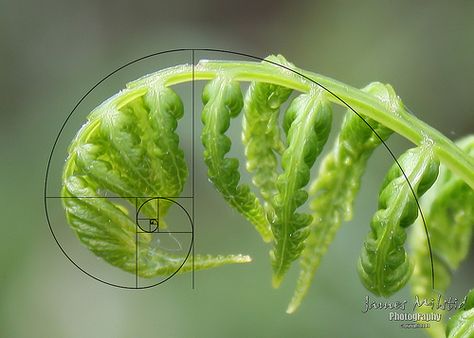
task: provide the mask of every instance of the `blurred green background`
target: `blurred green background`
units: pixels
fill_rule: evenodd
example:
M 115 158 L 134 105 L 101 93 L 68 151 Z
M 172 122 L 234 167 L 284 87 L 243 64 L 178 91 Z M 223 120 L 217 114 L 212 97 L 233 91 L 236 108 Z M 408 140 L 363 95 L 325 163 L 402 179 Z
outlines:
M 61 254 L 48 229 L 43 210 L 43 180 L 50 149 L 63 121 L 78 99 L 98 80 L 124 63 L 150 53 L 178 47 L 212 47 L 245 52 L 263 57 L 271 53 L 281 53 L 297 65 L 360 87 L 374 80 L 391 83 L 407 105 L 421 118 L 453 139 L 474 131 L 472 88 L 474 81 L 474 1 L 366 1 L 362 2 L 324 1 L 277 2 L 268 0 L 227 2 L 214 0 L 188 2 L 98 1 L 24 1 L 0 0 L 1 79 L 0 168 L 2 222 L 0 240 L 0 337 L 376 337 L 425 336 L 421 330 L 403 330 L 387 319 L 387 312 L 361 313 L 366 292 L 358 280 L 355 265 L 376 201 L 376 191 L 391 160 L 383 150 L 371 161 L 357 205 L 355 220 L 343 226 L 320 268 L 310 293 L 300 310 L 292 316 L 284 314 L 295 282 L 296 270 L 291 271 L 280 290 L 272 290 L 268 250 L 248 224 L 227 207 L 207 181 L 202 161 L 198 160 L 196 173 L 199 198 L 196 231 L 196 252 L 251 254 L 254 261 L 247 265 L 233 266 L 197 273 L 193 291 L 189 275 L 182 275 L 156 288 L 143 291 L 130 291 L 112 288 L 86 277 Z M 464 294 L 474 280 L 473 255 L 456 275 L 450 294 L 460 296 Z M 389 142 L 397 154 L 409 143 L 395 137 Z M 410 297 L 406 288 L 392 299 Z M 238 123 L 232 133 L 238 136 Z

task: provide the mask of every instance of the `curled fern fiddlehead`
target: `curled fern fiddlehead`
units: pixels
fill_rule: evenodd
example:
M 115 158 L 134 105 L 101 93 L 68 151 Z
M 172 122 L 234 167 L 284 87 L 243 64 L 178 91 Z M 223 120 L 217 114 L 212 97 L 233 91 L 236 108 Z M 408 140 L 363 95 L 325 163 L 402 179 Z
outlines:
M 180 147 L 176 127 L 186 108 L 171 87 L 182 82 L 208 80 L 202 96 L 204 105 L 202 113 L 204 154 L 210 180 L 228 203 L 252 223 L 266 241 L 273 241 L 272 260 L 274 286 L 278 286 L 292 262 L 301 256 L 301 272 L 296 291 L 288 310 L 292 312 L 299 306 L 321 259 L 341 222 L 351 218 L 353 205 L 367 161 L 374 149 L 394 131 L 417 145 L 398 160 L 406 175 L 394 164 L 381 188 L 378 210 L 371 223 L 372 229 L 364 246 L 359 264 L 362 282 L 375 294 L 387 296 L 401 288 L 409 278 L 412 268 L 404 248 L 407 227 L 417 219 L 418 209 L 412 191 L 419 197 L 431 186 L 437 175 L 438 161 L 458 183 L 443 179 L 438 188 L 441 193 L 462 188 L 469 195 L 474 187 L 474 160 L 448 139 L 409 113 L 389 85 L 374 83 L 360 90 L 323 76 L 299 69 L 280 56 L 271 56 L 262 62 L 202 61 L 195 66 L 181 65 L 159 71 L 128 84 L 128 88 L 109 99 L 92 112 L 87 122 L 71 144 L 64 171 L 62 195 L 68 220 L 78 237 L 91 251 L 111 264 L 127 271 L 135 272 L 135 225 L 126 208 L 107 198 L 96 198 L 108 193 L 123 197 L 133 204 L 133 196 L 179 196 L 183 189 L 187 174 L 183 151 Z M 164 274 L 176 268 L 180 258 L 160 249 L 150 247 L 150 236 L 144 234 L 139 241 L 138 271 L 141 276 L 148 277 Z M 307 184 L 315 161 L 327 141 L 332 122 L 331 104 L 351 105 L 361 116 L 348 111 L 333 149 L 325 158 L 310 191 L 312 216 L 299 209 L 308 198 Z M 240 182 L 239 160 L 226 157 L 232 144 L 226 133 L 232 120 L 242 112 L 246 167 L 252 176 L 253 187 Z M 195 269 L 249 261 L 248 256 L 196 256 Z M 150 203 L 142 211 L 147 215 L 159 215 L 163 222 L 171 203 L 160 203 L 158 211 Z M 279 111 L 294 90 L 299 92 L 284 113 L 283 122 L 280 127 Z M 416 271 L 427 271 L 422 266 L 421 251 L 415 250 Z M 429 221 L 444 217 L 444 211 L 431 211 Z M 451 211 L 468 210 L 468 206 L 451 206 L 449 216 L 456 215 Z M 241 88 L 242 81 L 251 83 L 244 97 Z M 192 268 L 187 262 L 180 271 L 188 271 Z M 439 248 L 441 260 L 450 261 Z M 459 227 L 459 232 L 466 234 L 467 228 Z
M 187 174 L 183 151 L 179 147 L 178 137 L 175 133 L 177 120 L 183 116 L 183 105 L 180 98 L 170 89 L 163 86 L 156 86 L 147 90 L 139 89 L 126 90 L 107 101 L 96 109 L 90 116 L 89 120 L 78 133 L 69 150 L 70 154 L 64 168 L 62 197 L 68 221 L 79 238 L 90 250 L 113 265 L 144 277 L 150 277 L 172 273 L 181 266 L 183 260 L 165 251 L 150 247 L 151 234 L 141 234 L 138 238 L 138 259 L 136 253 L 136 226 L 126 209 L 103 197 L 100 191 L 104 189 L 127 199 L 133 206 L 136 202 L 134 196 L 178 196 L 182 191 Z M 197 256 L 194 265 L 196 269 L 208 268 L 232 262 L 238 263 L 250 261 L 248 257 L 238 255 L 225 257 Z M 143 212 L 150 217 L 158 214 L 164 218 L 170 203 L 159 203 L 160 210 L 156 211 L 153 203 L 144 204 Z M 193 267 L 187 261 L 181 270 L 188 271 Z

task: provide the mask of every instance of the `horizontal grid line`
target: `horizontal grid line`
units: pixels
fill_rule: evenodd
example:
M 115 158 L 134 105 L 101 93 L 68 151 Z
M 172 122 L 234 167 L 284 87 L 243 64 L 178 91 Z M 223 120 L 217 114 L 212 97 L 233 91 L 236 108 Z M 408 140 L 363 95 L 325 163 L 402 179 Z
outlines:
M 82 199 L 95 199 L 93 198 L 102 199 L 109 198 L 113 199 L 126 198 L 139 198 L 143 199 L 148 198 L 158 198 L 179 199 L 191 199 L 195 197 L 189 196 L 63 196 L 47 196 L 44 198 L 51 199 L 73 198 Z
M 175 233 L 180 234 L 178 233 L 185 234 L 192 234 L 192 231 L 149 231 L 151 232 L 145 231 L 138 231 L 135 233 L 149 233 L 166 234 L 173 234 Z

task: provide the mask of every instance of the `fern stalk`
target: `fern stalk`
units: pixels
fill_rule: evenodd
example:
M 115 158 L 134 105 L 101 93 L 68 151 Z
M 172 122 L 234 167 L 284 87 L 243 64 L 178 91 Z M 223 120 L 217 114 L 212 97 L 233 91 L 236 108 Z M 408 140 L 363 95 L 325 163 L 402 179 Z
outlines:
M 328 100 L 344 107 L 351 106 L 357 111 L 361 110 L 368 117 L 383 125 L 417 145 L 421 145 L 424 140 L 430 140 L 433 144 L 433 150 L 439 160 L 474 189 L 474 160 L 466 157 L 454 143 L 438 131 L 408 112 L 405 106 L 399 106 L 394 110 L 388 109 L 373 97 L 361 90 L 328 77 L 294 67 L 292 68 L 296 73 L 267 62 L 207 61 L 201 61 L 194 67 L 190 65 L 183 65 L 156 72 L 129 84 L 131 88 L 140 85 L 151 84 L 157 81 L 162 81 L 166 86 L 170 86 L 194 80 L 210 80 L 216 77 L 219 72 L 225 71 L 232 75 L 233 80 L 241 82 L 252 81 L 269 83 L 285 87 L 302 92 L 308 92 L 313 81 L 321 85 L 334 95 L 328 95 Z

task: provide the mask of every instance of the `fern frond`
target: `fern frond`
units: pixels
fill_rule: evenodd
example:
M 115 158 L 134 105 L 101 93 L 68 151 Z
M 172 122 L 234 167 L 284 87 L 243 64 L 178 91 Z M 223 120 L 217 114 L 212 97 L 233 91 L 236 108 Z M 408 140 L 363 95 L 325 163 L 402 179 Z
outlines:
M 428 190 L 437 178 L 439 164 L 433 157 L 432 145 L 428 142 L 419 147 L 410 149 L 401 156 L 397 164 L 393 165 L 386 176 L 379 195 L 379 209 L 375 214 L 371 223 L 371 229 L 364 244 L 358 264 L 358 271 L 362 282 L 367 289 L 376 295 L 388 297 L 405 285 L 411 275 L 413 267 L 403 246 L 406 239 L 406 228 L 412 224 L 418 216 L 418 206 L 416 200 Z M 400 170 L 399 164 L 403 170 L 405 174 Z
M 445 293 L 450 285 L 453 273 L 457 270 L 461 262 L 467 257 L 472 239 L 474 223 L 474 191 L 461 179 L 448 170 L 445 166 L 441 165 L 439 177 L 434 185 L 423 198 L 423 209 L 428 211 L 426 215 L 426 222 L 428 227 L 433 257 L 435 290 L 432 289 L 430 255 L 422 222 L 416 224 L 410 241 L 413 252 L 414 272 L 411 280 L 412 294 L 422 299 L 436 299 Z M 470 156 L 474 158 L 474 136 L 470 136 L 455 143 Z M 426 331 L 433 337 L 444 337 L 445 329 L 442 322 L 435 322 Z M 423 307 L 417 310 L 426 312 L 430 310 Z M 437 311 L 443 313 L 442 309 Z
M 104 197 L 104 190 L 124 197 L 134 206 L 136 202 L 134 196 L 179 196 L 183 188 L 187 174 L 183 151 L 179 147 L 178 137 L 175 133 L 177 122 L 183 115 L 183 106 L 180 98 L 169 88 L 157 86 L 145 91 L 139 88 L 127 90 L 111 98 L 92 112 L 87 123 L 81 128 L 69 149 L 70 154 L 66 162 L 63 177 L 62 197 L 67 219 L 77 236 L 88 249 L 111 264 L 124 270 L 145 277 L 151 277 L 178 270 L 184 258 L 171 255 L 166 251 L 150 247 L 151 234 L 145 232 L 136 237 L 137 226 L 132 220 L 132 216 L 127 214 L 126 209 Z M 226 264 L 230 262 L 241 263 L 249 260 L 240 256 L 217 257 L 195 256 L 194 263 L 196 268 L 208 268 Z M 159 213 L 154 203 L 145 203 L 141 211 L 150 218 L 160 214 L 160 219 L 165 216 L 170 204 L 163 201 L 159 206 Z M 142 202 L 146 199 L 136 198 Z
M 209 80 L 203 91 L 202 140 L 209 179 L 228 204 L 252 223 L 265 241 L 272 241 L 271 259 L 273 271 L 273 286 L 278 287 L 291 264 L 299 258 L 301 271 L 288 312 L 293 312 L 301 303 L 321 260 L 341 223 L 352 217 L 354 203 L 368 159 L 376 148 L 394 132 L 415 143 L 416 147 L 407 151 L 389 171 L 380 189 L 378 210 L 375 214 L 358 263 L 358 270 L 363 284 L 376 295 L 389 296 L 404 286 L 411 275 L 412 267 L 404 247 L 406 229 L 418 216 L 417 201 L 437 178 L 439 162 L 442 168 L 439 181 L 425 200 L 428 207 L 427 226 L 431 233 L 438 288 L 445 290 L 450 281 L 450 274 L 468 254 L 474 214 L 474 136 L 459 142 L 459 147 L 437 131 L 410 114 L 390 85 L 374 83 L 360 90 L 324 76 L 299 69 L 279 55 L 269 57 L 261 62 L 201 61 L 196 66 L 180 65 L 164 69 L 127 84 L 127 88 L 107 100 L 92 112 L 70 145 L 63 173 L 61 194 L 67 219 L 78 238 L 92 252 L 114 266 L 143 277 L 165 275 L 177 270 L 181 272 L 250 261 L 250 257 L 240 255 L 218 256 L 196 255 L 192 263 L 153 244 L 150 232 L 137 235 L 137 225 L 125 207 L 116 203 L 110 196 L 122 197 L 131 205 L 145 202 L 144 196 L 155 197 L 181 196 L 188 174 L 184 153 L 176 129 L 185 111 L 184 103 L 171 87 L 187 81 Z M 433 294 L 429 289 L 430 268 L 422 229 L 419 225 L 414 234 L 414 292 L 428 297 Z M 331 104 L 350 106 L 332 150 L 323 160 L 317 177 L 309 190 L 307 186 L 313 165 L 327 141 L 332 122 Z M 243 110 L 242 141 L 245 148 L 246 167 L 252 177 L 251 185 L 241 182 L 239 159 L 227 157 L 233 143 L 227 135 L 231 120 Z M 158 215 L 163 225 L 171 202 L 145 203 L 140 211 L 151 218 Z M 448 332 L 455 337 L 471 324 L 468 310 L 451 322 Z M 298 93 L 280 120 L 280 110 L 294 90 Z M 301 210 L 310 192 L 310 215 Z M 244 99 L 241 88 L 242 81 L 250 83 Z M 435 332 L 445 331 L 441 324 Z
M 225 134 L 229 127 L 231 117 L 236 117 L 241 111 L 243 104 L 243 98 L 239 83 L 225 77 L 219 77 L 206 85 L 203 94 L 203 100 L 204 106 L 202 114 L 203 129 L 201 139 L 205 149 L 204 158 L 209 169 L 208 176 L 216 188 L 227 202 L 252 223 L 265 241 L 270 241 L 272 236 L 263 208 L 256 196 L 252 193 L 248 185 L 239 185 L 240 176 L 238 159 L 225 157 L 231 146 L 231 141 Z
M 305 243 L 305 248 L 300 259 L 300 272 L 293 297 L 286 312 L 292 313 L 299 307 L 311 284 L 322 257 L 326 252 L 334 237 L 342 221 L 349 221 L 352 217 L 353 203 L 359 189 L 362 176 L 365 172 L 367 160 L 378 146 L 391 135 L 392 131 L 387 128 L 368 118 L 364 120 L 349 109 L 345 115 L 340 132 L 331 152 L 326 155 L 321 165 L 318 176 L 311 185 L 310 192 L 312 198 L 310 207 L 313 212 L 313 220 L 310 233 Z M 397 105 L 398 99 L 391 86 L 378 83 L 371 83 L 362 90 L 378 98 L 382 103 L 393 106 Z
M 245 147 L 245 154 L 247 162 L 247 170 L 253 174 L 253 183 L 260 191 L 266 202 L 270 202 L 271 197 L 276 193 L 276 180 L 278 176 L 278 165 L 277 154 L 280 156 L 284 149 L 284 145 L 282 141 L 279 123 L 279 113 L 281 105 L 286 102 L 292 91 L 291 89 L 269 83 L 255 82 L 255 81 L 250 84 L 245 97 L 244 110 L 242 140 Z M 266 58 L 269 60 L 283 64 L 290 65 L 282 56 Z
M 332 114 L 330 105 L 321 89 L 316 89 L 309 93 L 298 96 L 291 104 L 285 113 L 283 127 L 287 136 L 287 147 L 282 156 L 282 164 L 283 172 L 278 178 L 276 184 L 278 192 L 272 200 L 272 207 L 269 211 L 269 218 L 275 239 L 274 249 L 271 253 L 273 270 L 273 286 L 278 287 L 291 262 L 298 258 L 304 246 L 304 241 L 308 234 L 308 226 L 312 220 L 310 215 L 296 212 L 297 208 L 303 204 L 308 199 L 308 193 L 303 189 L 307 184 L 310 178 L 310 170 L 326 142 L 331 128 Z

